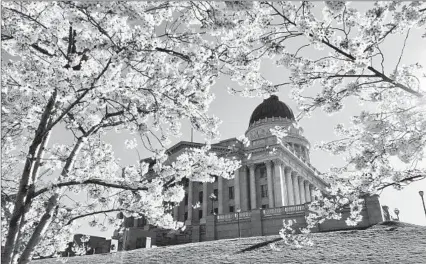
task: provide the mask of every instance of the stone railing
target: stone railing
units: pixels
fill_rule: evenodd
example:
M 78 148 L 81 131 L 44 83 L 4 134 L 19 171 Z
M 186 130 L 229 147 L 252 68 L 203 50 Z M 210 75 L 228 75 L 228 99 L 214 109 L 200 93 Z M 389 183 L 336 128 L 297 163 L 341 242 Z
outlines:
M 237 221 L 238 219 L 238 213 L 228 213 L 230 214 L 225 214 L 217 215 L 217 221 L 220 222 Z M 251 212 L 249 211 L 245 211 L 247 212 L 243 212 L 239 213 L 239 218 L 240 220 L 247 219 L 251 218 Z
M 296 205 L 280 207 L 267 209 L 263 209 L 263 216 L 268 216 L 283 215 L 299 213 L 305 212 L 305 205 L 301 204 L 303 205 Z
M 296 205 L 280 207 L 267 209 L 262 209 L 262 215 L 268 217 L 268 216 L 289 215 L 293 214 L 302 213 L 306 211 L 306 208 L 307 204 L 303 204 L 299 205 Z M 216 220 L 217 218 L 217 222 L 224 222 L 237 221 L 238 219 L 242 220 L 251 218 L 251 211 L 246 211 L 244 212 L 240 212 L 238 217 L 238 213 L 232 213 L 217 215 Z

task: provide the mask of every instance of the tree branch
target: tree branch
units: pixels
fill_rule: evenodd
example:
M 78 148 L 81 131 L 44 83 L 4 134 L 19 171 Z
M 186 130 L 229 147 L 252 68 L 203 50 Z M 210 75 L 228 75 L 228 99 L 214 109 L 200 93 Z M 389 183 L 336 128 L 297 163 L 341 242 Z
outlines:
M 105 182 L 99 179 L 88 179 L 90 180 L 80 181 L 72 181 L 55 184 L 51 185 L 53 186 L 43 188 L 39 190 L 34 193 L 33 197 L 35 197 L 52 189 L 78 185 L 82 185 L 93 184 L 102 186 L 107 187 L 119 189 L 134 191 L 146 191 L 149 189 L 146 187 L 133 187 L 115 183 L 111 183 Z
M 39 52 L 50 57 L 54 57 L 54 55 L 49 53 L 47 50 L 40 47 L 37 44 L 33 44 L 30 46 Z
M 188 62 L 191 62 L 191 60 L 189 56 L 175 51 L 163 48 L 156 47 L 155 50 L 162 52 L 168 53 L 169 54 L 180 58 Z
M 426 175 L 416 175 L 414 176 L 408 177 L 396 182 L 386 184 L 378 188 L 377 190 L 382 190 L 388 187 L 393 186 L 398 186 L 407 182 L 409 182 L 421 180 L 426 178 Z
M 115 212 L 119 212 L 123 210 L 121 209 L 111 209 L 107 210 L 97 211 L 81 215 L 75 217 L 70 219 L 66 224 L 67 225 L 69 225 L 74 221 L 78 219 L 93 215 L 105 213 Z

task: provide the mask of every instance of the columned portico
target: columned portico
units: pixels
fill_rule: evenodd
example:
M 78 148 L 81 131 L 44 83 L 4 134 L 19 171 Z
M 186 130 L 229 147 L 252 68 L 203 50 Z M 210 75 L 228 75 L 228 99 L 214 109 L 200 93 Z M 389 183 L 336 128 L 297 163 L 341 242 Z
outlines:
M 255 173 L 255 169 L 254 164 L 251 164 L 247 167 L 249 167 L 250 183 L 250 197 L 251 209 L 255 209 L 257 208 L 256 201 L 256 188 Z
M 291 175 L 292 171 L 291 167 L 286 166 L 284 171 L 285 173 L 286 184 L 286 188 L 288 193 L 288 205 L 294 205 L 295 203 L 294 199 L 293 182 L 292 177 Z
M 273 178 L 272 174 L 271 161 L 267 161 L 265 162 L 266 166 L 267 176 L 268 196 L 269 206 L 271 208 L 275 207 L 274 195 L 273 184 Z

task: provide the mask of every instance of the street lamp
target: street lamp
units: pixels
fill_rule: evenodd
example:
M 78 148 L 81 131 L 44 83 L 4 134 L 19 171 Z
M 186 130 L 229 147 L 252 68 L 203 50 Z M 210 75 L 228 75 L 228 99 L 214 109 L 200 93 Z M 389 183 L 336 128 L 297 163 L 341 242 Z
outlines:
M 214 215 L 214 200 L 215 202 L 217 198 L 214 193 L 210 193 L 212 194 L 209 196 L 209 198 L 212 202 L 212 207 L 211 214 Z
M 240 225 L 239 221 L 240 219 L 239 217 L 241 210 L 240 208 L 237 208 L 236 213 L 237 211 L 237 218 L 238 228 L 238 232 L 239 238 L 241 238 Z
M 394 210 L 394 214 L 395 213 L 397 217 L 397 221 L 401 220 L 399 218 L 399 214 L 400 212 L 398 208 L 395 208 Z
M 426 208 L 424 200 L 424 196 L 423 198 L 424 194 L 424 192 L 423 191 L 419 191 L 419 195 L 421 196 L 422 201 L 425 214 L 426 217 Z

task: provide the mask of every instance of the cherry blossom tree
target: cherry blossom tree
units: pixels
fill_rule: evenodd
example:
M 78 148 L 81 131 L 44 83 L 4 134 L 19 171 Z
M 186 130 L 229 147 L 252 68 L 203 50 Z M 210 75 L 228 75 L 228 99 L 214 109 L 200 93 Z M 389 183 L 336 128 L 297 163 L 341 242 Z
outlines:
M 207 28 L 215 30 L 224 29 L 218 36 L 222 45 L 229 48 L 218 58 L 226 64 L 220 71 L 228 75 L 243 88 L 229 87 L 230 92 L 246 96 L 262 96 L 289 88 L 292 98 L 298 102 L 301 112 L 298 118 L 306 117 L 317 108 L 332 114 L 342 109 L 347 98 L 354 98 L 361 104 L 370 106 L 352 118 L 350 126 L 338 125 L 336 131 L 340 138 L 332 142 L 319 144 L 318 148 L 345 157 L 346 165 L 342 167 L 332 168 L 321 176 L 329 182 L 331 186 L 327 193 L 316 192 L 317 199 L 309 206 L 314 213 L 308 219 L 308 228 L 329 218 L 340 219 L 339 209 L 348 205 L 352 212 L 346 223 L 353 224 L 360 220 L 360 195 L 380 193 L 386 187 L 392 186 L 398 189 L 410 183 L 426 178 L 426 169 L 423 165 L 426 140 L 426 107 L 424 81 L 425 76 L 421 63 L 416 61 L 408 65 L 402 63 L 410 37 L 414 34 L 425 36 L 426 6 L 423 2 L 374 2 L 365 10 L 354 8 L 355 3 L 350 4 L 342 1 L 310 2 L 250 2 L 238 1 L 212 4 L 193 3 L 200 17 L 199 21 Z M 260 71 L 260 61 L 268 59 L 274 61 L 278 67 L 285 67 L 289 72 L 288 82 L 275 84 L 263 77 Z M 386 53 L 382 48 L 396 36 L 404 40 L 402 48 Z M 391 66 L 385 60 L 396 61 Z M 286 133 L 278 134 L 285 139 Z M 288 223 L 282 232 L 289 229 Z
M 172 164 L 167 164 L 166 148 L 171 136 L 179 136 L 181 119 L 189 119 L 193 127 L 211 139 L 217 136 L 217 118 L 207 115 L 208 106 L 213 99 L 210 89 L 218 75 L 228 75 L 244 89 L 231 88 L 229 92 L 249 96 L 262 96 L 290 87 L 294 99 L 299 103 L 303 118 L 318 107 L 329 113 L 340 111 L 346 98 L 353 97 L 361 102 L 373 105 L 375 109 L 362 112 L 348 128 L 340 124 L 337 128 L 343 139 L 324 144 L 319 147 L 346 157 L 347 165 L 341 168 L 334 168 L 322 176 L 332 184 L 328 194 L 317 193 L 318 200 L 310 205 L 316 213 L 309 218 L 309 226 L 325 219 L 339 217 L 338 208 L 349 205 L 353 213 L 348 224 L 358 221 L 359 194 L 378 192 L 388 186 L 400 186 L 425 177 L 426 171 L 418 165 L 424 156 L 426 121 L 425 117 L 424 88 L 420 86 L 421 64 L 400 65 L 400 59 L 390 71 L 383 66 L 384 57 L 404 57 L 405 44 L 400 53 L 384 54 L 381 47 L 392 36 L 402 36 L 407 41 L 410 34 L 419 29 L 424 34 L 425 4 L 418 2 L 378 2 L 366 11 L 360 11 L 343 2 L 312 3 L 308 2 L 195 2 L 103 3 L 58 2 L 46 3 L 2 3 L 2 49 L 18 59 L 5 63 L 2 68 L 2 184 L 2 212 L 4 256 L 1 263 L 26 263 L 35 255 L 49 255 L 59 247 L 77 219 L 89 217 L 93 226 L 104 226 L 97 216 L 106 214 L 106 219 L 113 224 L 117 221 L 107 213 L 120 212 L 135 216 L 143 213 L 154 224 L 165 227 L 175 225 L 164 204 L 180 201 L 184 193 L 178 183 L 184 177 L 207 182 L 211 174 L 227 177 L 239 164 L 207 152 L 208 148 L 189 151 Z M 102 135 L 112 129 L 127 130 L 140 135 L 144 147 L 153 153 L 154 163 L 142 162 L 122 170 L 109 144 L 102 140 Z M 290 71 L 289 82 L 273 84 L 260 74 L 260 62 L 269 58 Z M 57 131 L 69 133 L 74 139 L 70 144 L 49 142 L 49 137 Z M 84 204 L 71 201 L 70 193 L 84 191 L 89 195 Z M 393 165 L 394 158 L 406 165 L 401 168 Z M 130 148 L 135 146 L 134 140 L 125 143 Z M 316 93 L 318 84 L 323 89 Z
M 171 136 L 179 136 L 181 121 L 185 118 L 210 141 L 217 136 L 218 119 L 206 113 L 213 96 L 210 91 L 218 72 L 218 45 L 203 39 L 199 29 L 192 27 L 194 14 L 187 11 L 187 5 L 163 2 L 115 2 L 103 3 L 63 2 L 2 2 L 2 49 L 14 58 L 2 64 L 2 229 L 3 263 L 27 263 L 34 257 L 51 255 L 67 246 L 68 238 L 77 219 L 87 218 L 92 226 L 104 228 L 108 225 L 120 225 L 115 216 L 118 212 L 137 217 L 144 215 L 151 224 L 167 228 L 176 228 L 168 206 L 183 200 L 183 187 L 178 183 L 184 178 L 200 181 L 210 181 L 213 174 L 228 178 L 240 163 L 208 152 L 208 148 L 189 150 L 170 163 L 165 152 Z M 123 169 L 109 144 L 102 139 L 104 134 L 114 129 L 118 131 L 128 131 L 139 136 L 145 148 L 152 152 L 152 162 L 141 162 Z M 72 139 L 70 143 L 48 141 L 56 132 L 56 138 L 69 135 Z M 74 199 L 77 194 L 87 196 L 84 202 Z M 129 141 L 125 144 L 130 148 L 135 147 L 135 142 Z

